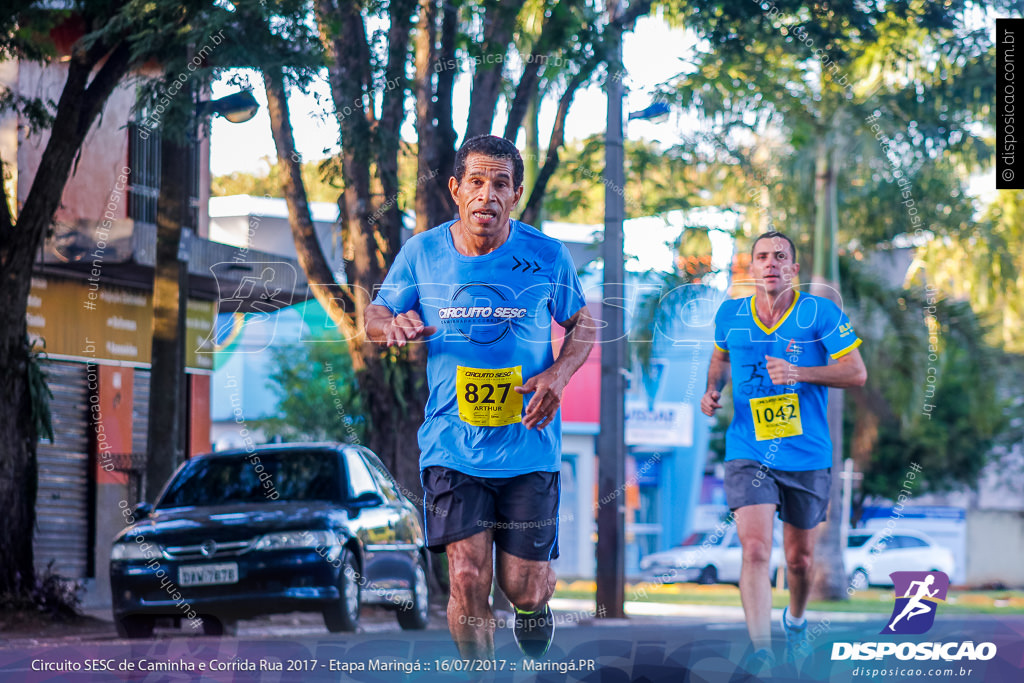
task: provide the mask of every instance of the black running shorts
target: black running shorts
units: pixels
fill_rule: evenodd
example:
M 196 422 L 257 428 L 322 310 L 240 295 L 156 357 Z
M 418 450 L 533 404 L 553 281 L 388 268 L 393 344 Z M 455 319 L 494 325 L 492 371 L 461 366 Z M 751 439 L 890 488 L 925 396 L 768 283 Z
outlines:
M 430 466 L 421 471 L 421 480 L 424 490 L 424 525 L 428 549 L 443 553 L 447 545 L 489 529 L 493 530 L 494 541 L 500 549 L 519 558 L 536 561 L 549 561 L 559 557 L 557 541 L 560 491 L 560 474 L 555 472 L 534 472 L 512 477 L 496 478 L 478 477 L 440 466 Z

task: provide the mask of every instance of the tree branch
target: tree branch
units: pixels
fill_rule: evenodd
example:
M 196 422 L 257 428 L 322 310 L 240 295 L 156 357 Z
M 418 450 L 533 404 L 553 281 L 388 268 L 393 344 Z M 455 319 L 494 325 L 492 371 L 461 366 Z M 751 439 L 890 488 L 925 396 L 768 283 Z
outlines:
M 652 0 L 642 0 L 631 4 L 623 14 L 614 19 L 619 24 L 623 31 L 632 30 L 635 22 L 639 17 L 647 14 L 651 10 Z
M 581 4 L 578 0 L 564 0 L 557 3 L 551 10 L 550 16 L 546 17 L 539 36 L 531 48 L 529 57 L 517 86 L 510 108 L 503 137 L 514 142 L 528 110 L 530 99 L 536 91 L 542 67 L 550 55 L 559 52 L 564 42 L 567 31 L 572 21 L 572 15 L 577 6 Z
M 5 165 L 0 155 L 0 236 L 3 236 L 2 242 L 7 243 L 7 238 L 12 231 L 14 226 L 9 203 L 10 198 L 17 202 L 17 192 L 15 187 L 14 195 L 9 198 L 7 192 Z
M 514 142 L 528 110 L 531 96 L 536 92 L 540 77 L 540 64 L 537 59 L 540 55 L 531 52 L 531 60 L 524 68 L 520 79 L 510 108 L 503 137 Z
M 337 284 L 323 254 L 311 217 L 306 192 L 302 179 L 300 156 L 296 153 L 282 69 L 278 68 L 268 68 L 263 72 L 272 132 L 278 157 L 278 163 L 282 165 L 284 189 L 293 236 L 300 265 L 307 276 L 312 293 L 331 319 L 336 322 L 346 339 L 357 341 L 363 333 L 348 311 L 355 309 L 351 297 L 345 289 Z
M 412 19 L 416 6 L 416 0 L 394 0 L 391 4 L 391 21 L 388 33 L 388 61 L 385 72 L 385 84 L 383 93 L 380 124 L 377 128 L 378 158 L 378 170 L 383 196 L 383 203 L 375 213 L 381 213 L 374 227 L 380 231 L 384 239 L 385 260 L 390 264 L 401 245 L 402 214 L 399 199 L 398 158 L 401 144 L 400 129 L 405 113 L 404 106 L 407 86 L 406 67 L 409 56 L 409 47 Z
M 477 64 L 473 80 L 469 113 L 467 118 L 466 139 L 479 135 L 490 133 L 499 96 L 505 55 L 511 42 L 516 17 L 524 4 L 523 0 L 515 2 L 489 2 L 484 18 L 484 38 L 481 46 L 483 61 Z
M 586 82 L 597 65 L 598 60 L 595 56 L 587 62 L 575 76 L 571 79 L 561 97 L 556 117 L 549 140 L 545 163 L 539 173 L 528 201 L 522 213 L 521 221 L 532 225 L 539 217 L 547 184 L 558 166 L 559 162 L 559 149 L 564 143 L 565 121 L 576 91 L 582 84 Z

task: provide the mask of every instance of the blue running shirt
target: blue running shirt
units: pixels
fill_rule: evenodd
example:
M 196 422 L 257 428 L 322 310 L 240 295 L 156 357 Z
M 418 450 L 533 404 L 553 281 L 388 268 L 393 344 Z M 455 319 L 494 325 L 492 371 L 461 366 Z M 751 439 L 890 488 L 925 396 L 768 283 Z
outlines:
M 521 395 L 512 389 L 553 364 L 551 319 L 564 323 L 586 305 L 582 289 L 567 248 L 562 243 L 521 222 L 511 219 L 508 240 L 495 250 L 482 256 L 464 256 L 455 249 L 449 222 L 410 238 L 398 255 L 373 303 L 387 308 L 395 315 L 415 309 L 426 326 L 436 326 L 438 331 L 427 340 L 429 396 L 423 424 L 418 433 L 421 469 L 438 465 L 480 477 L 508 477 L 536 471 L 560 471 L 561 445 L 560 411 L 545 429 L 526 429 L 520 420 L 533 394 Z
M 861 344 L 844 312 L 828 299 L 797 292 L 790 308 L 773 328 L 766 328 L 757 317 L 753 297 L 728 300 L 722 303 L 715 317 L 715 346 L 729 354 L 735 411 L 726 435 L 726 460 L 751 459 L 777 470 L 800 471 L 829 468 L 832 463 L 832 447 L 826 416 L 828 387 L 822 385 L 802 382 L 774 385 L 766 370 L 766 356 L 780 358 L 798 366 L 827 366 L 829 357 L 838 359 Z

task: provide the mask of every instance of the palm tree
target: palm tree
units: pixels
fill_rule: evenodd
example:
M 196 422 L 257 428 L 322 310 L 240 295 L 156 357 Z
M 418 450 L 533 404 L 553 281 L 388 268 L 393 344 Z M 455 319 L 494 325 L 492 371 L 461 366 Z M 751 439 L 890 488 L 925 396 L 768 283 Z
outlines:
M 897 235 L 959 232 L 970 213 L 961 207 L 963 190 L 956 175 L 942 173 L 952 162 L 975 168 L 984 157 L 985 144 L 976 133 L 975 122 L 982 120 L 993 97 L 989 80 L 976 77 L 992 64 L 993 52 L 985 27 L 972 20 L 975 5 L 960 1 L 937 6 L 931 3 L 831 3 L 814 14 L 799 2 L 777 2 L 765 13 L 749 13 L 749 6 L 730 16 L 719 13 L 706 48 L 673 84 L 677 103 L 707 120 L 720 147 L 737 151 L 734 157 L 752 159 L 750 140 L 777 139 L 772 163 L 786 170 L 780 174 L 765 170 L 755 174 L 758 201 L 768 223 L 795 234 L 798 244 L 813 246 L 811 270 L 814 291 L 839 294 L 839 249 L 884 243 Z M 838 525 L 831 523 L 820 542 L 818 596 L 838 599 L 845 596 Z M 830 389 L 830 429 L 833 439 L 833 465 L 838 471 L 843 451 L 840 393 Z M 915 199 L 897 210 L 880 199 Z M 839 495 L 833 495 L 830 519 L 839 519 Z M 928 196 L 917 193 L 913 180 L 927 182 Z M 939 186 L 952 190 L 942 196 L 930 193 Z M 987 3 L 992 9 L 1006 8 L 1006 1 Z M 684 4 L 677 15 L 685 21 L 690 16 Z M 866 217 L 871 221 L 840 220 L 851 216 Z M 734 162 L 739 171 L 750 169 Z

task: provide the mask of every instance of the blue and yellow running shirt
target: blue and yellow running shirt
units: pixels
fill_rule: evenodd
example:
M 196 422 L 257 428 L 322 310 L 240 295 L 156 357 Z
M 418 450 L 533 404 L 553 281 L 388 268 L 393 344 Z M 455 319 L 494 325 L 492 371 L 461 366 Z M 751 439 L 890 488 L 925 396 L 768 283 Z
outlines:
M 777 470 L 798 471 L 829 468 L 832 463 L 832 448 L 826 416 L 828 387 L 804 382 L 774 385 L 766 369 L 766 356 L 780 358 L 798 366 L 822 366 L 828 364 L 828 358 L 837 359 L 853 350 L 861 343 L 844 312 L 828 299 L 796 292 L 794 302 L 773 328 L 766 328 L 757 316 L 753 297 L 724 301 L 715 317 L 715 346 L 729 354 L 735 413 L 726 435 L 726 460 L 751 459 Z
M 513 389 L 553 364 L 551 321 L 565 322 L 582 309 L 586 301 L 568 250 L 562 243 L 521 222 L 510 220 L 510 236 L 498 249 L 481 256 L 464 256 L 455 249 L 449 222 L 414 236 L 402 247 L 373 303 L 387 307 L 395 315 L 415 309 L 426 326 L 436 326 L 438 331 L 427 340 L 429 396 L 423 424 L 418 433 L 421 469 L 438 465 L 481 477 L 508 477 L 536 471 L 559 472 L 561 448 L 560 412 L 544 429 L 526 429 L 521 418 L 533 394 L 519 395 Z

